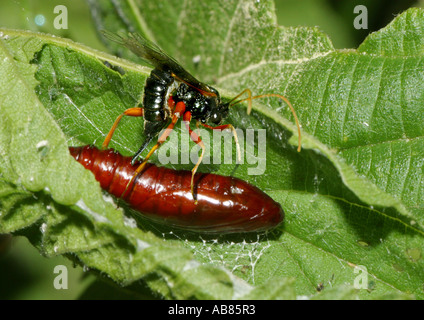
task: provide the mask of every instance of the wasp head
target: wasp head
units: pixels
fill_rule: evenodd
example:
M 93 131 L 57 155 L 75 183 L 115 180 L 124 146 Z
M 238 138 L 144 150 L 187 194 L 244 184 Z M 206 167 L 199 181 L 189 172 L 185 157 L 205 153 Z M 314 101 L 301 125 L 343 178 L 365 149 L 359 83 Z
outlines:
M 217 125 L 221 123 L 221 121 L 227 117 L 229 112 L 229 103 L 221 103 L 220 95 L 219 94 L 217 90 L 211 87 L 210 86 L 211 92 L 215 93 L 214 101 L 211 105 L 209 117 L 209 119 L 212 123 Z
M 217 125 L 221 123 L 221 121 L 227 117 L 229 112 L 229 103 L 225 103 L 223 104 L 221 103 L 217 105 L 217 107 L 212 110 L 210 117 L 210 121 L 215 124 L 217 124 Z

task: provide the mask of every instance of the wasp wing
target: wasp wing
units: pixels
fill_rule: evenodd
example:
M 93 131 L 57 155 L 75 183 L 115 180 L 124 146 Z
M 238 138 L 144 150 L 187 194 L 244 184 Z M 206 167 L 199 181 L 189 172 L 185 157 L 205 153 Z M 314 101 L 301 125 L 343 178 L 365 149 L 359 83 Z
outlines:
M 165 53 L 159 46 L 136 33 L 129 33 L 127 37 L 104 30 L 102 30 L 102 34 L 107 38 L 129 49 L 134 53 L 151 64 L 156 68 L 170 72 L 174 78 L 187 84 L 205 94 L 215 96 L 216 92 L 206 85 L 198 80 L 188 72 L 174 59 Z

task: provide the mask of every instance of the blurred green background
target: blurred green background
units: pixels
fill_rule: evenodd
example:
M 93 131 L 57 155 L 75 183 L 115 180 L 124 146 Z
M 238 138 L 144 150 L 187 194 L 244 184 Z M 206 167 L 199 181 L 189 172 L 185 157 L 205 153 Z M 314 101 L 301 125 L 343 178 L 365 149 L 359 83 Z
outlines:
M 120 298 L 115 288 L 96 281 L 96 277 L 86 272 L 81 267 L 75 267 L 71 261 L 63 257 L 47 259 L 41 256 L 36 249 L 31 246 L 25 238 L 0 235 L 0 299 L 64 299 L 87 298 Z M 368 34 L 383 27 L 394 18 L 394 16 L 412 6 L 424 7 L 424 0 L 281 0 L 275 0 L 276 5 L 278 24 L 286 26 L 317 26 L 325 33 L 329 35 L 335 47 L 339 49 L 346 48 L 356 48 Z M 0 3 L 0 28 L 24 29 L 54 34 L 63 37 L 69 38 L 100 50 L 106 50 L 98 39 L 87 2 L 83 0 L 61 0 L 60 5 L 64 5 L 68 11 L 68 29 L 62 29 L 58 30 L 54 28 L 53 21 L 57 14 L 52 11 L 59 4 L 58 0 L 13 0 Z M 365 5 L 368 10 L 368 30 L 358 30 L 354 28 L 353 21 L 356 16 L 353 11 L 356 5 Z M 55 265 L 65 265 L 68 270 L 68 290 L 58 290 L 53 287 L 54 278 L 58 275 L 53 272 Z M 96 287 L 100 295 L 95 293 Z

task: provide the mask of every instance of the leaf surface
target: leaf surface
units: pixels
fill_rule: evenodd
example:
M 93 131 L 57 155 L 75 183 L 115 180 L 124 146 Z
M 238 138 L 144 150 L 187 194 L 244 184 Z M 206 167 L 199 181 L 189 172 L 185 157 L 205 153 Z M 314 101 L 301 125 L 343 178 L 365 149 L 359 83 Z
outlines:
M 158 295 L 167 298 L 261 298 L 267 285 L 273 283 L 268 298 L 320 297 L 317 287 L 332 288 L 327 297 L 356 297 L 352 287 L 359 279 L 366 282 L 358 294 L 360 298 L 398 297 L 408 294 L 423 297 L 423 233 L 422 176 L 423 156 L 421 119 L 422 109 L 422 40 L 423 10 L 412 9 L 399 16 L 386 28 L 369 36 L 357 50 L 335 50 L 327 37 L 316 29 L 276 27 L 272 2 L 236 2 L 228 1 L 157 3 L 147 1 L 131 7 L 126 3 L 112 9 L 102 2 L 92 2 L 98 27 L 114 31 L 135 30 L 155 41 L 198 78 L 216 87 L 224 98 L 229 99 L 246 87 L 255 94 L 280 93 L 288 97 L 296 110 L 302 125 L 302 152 L 296 152 L 296 129 L 289 108 L 272 98 L 255 101 L 253 115 L 247 116 L 245 107 L 234 107 L 227 121 L 240 129 L 266 129 L 267 140 L 265 152 L 256 142 L 254 150 L 266 160 L 266 169 L 260 176 L 248 173 L 261 163 L 243 163 L 234 174 L 262 189 L 283 205 L 287 217 L 281 227 L 267 234 L 208 236 L 174 230 L 142 220 L 136 229 L 128 209 L 118 209 L 105 198 L 91 174 L 78 165 L 67 153 L 67 145 L 101 143 L 114 120 L 124 109 L 138 105 L 150 69 L 77 44 L 65 39 L 27 32 L 3 30 L 0 46 L 0 107 L 2 111 L 0 145 L 2 211 L 0 229 L 5 232 L 27 229 L 30 239 L 46 255 L 73 253 L 81 264 L 105 273 L 123 285 L 141 279 Z M 142 141 L 142 120 L 130 118 L 122 122 L 111 145 L 126 155 L 135 152 Z M 233 172 L 235 164 L 204 164 L 200 170 L 228 175 Z M 181 155 L 180 147 L 170 141 L 164 147 Z M 174 142 L 184 135 L 184 129 L 177 128 Z M 111 48 L 136 59 L 112 44 Z M 169 165 L 175 168 L 192 168 L 188 165 Z M 101 16 L 113 9 L 116 15 Z

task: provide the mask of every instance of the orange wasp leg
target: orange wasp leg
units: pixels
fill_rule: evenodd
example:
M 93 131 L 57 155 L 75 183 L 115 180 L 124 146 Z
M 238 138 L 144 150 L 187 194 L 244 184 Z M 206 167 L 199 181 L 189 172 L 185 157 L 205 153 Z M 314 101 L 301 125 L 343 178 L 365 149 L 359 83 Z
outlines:
M 194 201 L 195 199 L 195 204 L 197 204 L 197 199 L 194 194 L 194 177 L 196 172 L 203 159 L 205 150 L 205 146 L 199 135 L 190 128 L 190 123 L 192 119 L 192 117 L 191 112 L 187 111 L 188 112 L 185 112 L 183 116 L 183 120 L 187 129 L 189 132 L 191 140 L 197 144 L 202 148 L 202 151 L 200 156 L 195 166 L 192 170 L 191 185 L 191 191 Z
M 232 131 L 236 145 L 237 155 L 237 159 L 238 163 L 241 163 L 241 151 L 240 147 L 237 133 L 233 125 L 229 124 L 221 125 L 214 127 L 203 123 L 199 123 L 206 128 L 213 130 L 224 130 L 229 129 Z
M 122 199 L 127 192 L 129 187 L 137 176 L 142 172 L 146 164 L 149 159 L 153 154 L 166 140 L 172 131 L 175 125 L 178 120 L 184 113 L 186 108 L 184 102 L 178 102 L 175 107 L 171 122 L 158 139 L 158 142 L 152 148 L 146 156 L 141 164 L 137 168 L 134 173 L 131 179 L 128 183 L 121 197 Z
M 135 108 L 130 108 L 126 110 L 120 115 L 117 117 L 112 127 L 106 137 L 102 145 L 102 149 L 106 149 L 108 146 L 117 127 L 119 123 L 123 116 L 141 117 L 144 116 L 144 112 L 143 108 L 137 107 L 133 107 Z

